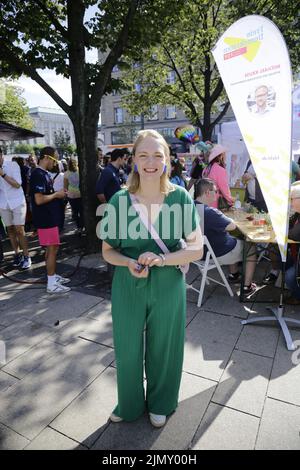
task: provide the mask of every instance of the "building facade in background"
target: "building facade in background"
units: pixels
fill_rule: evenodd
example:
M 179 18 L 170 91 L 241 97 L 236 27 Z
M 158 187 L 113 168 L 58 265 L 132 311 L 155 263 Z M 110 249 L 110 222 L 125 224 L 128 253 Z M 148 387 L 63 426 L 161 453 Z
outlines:
M 34 122 L 33 130 L 45 135 L 42 137 L 28 140 L 27 142 L 32 145 L 40 144 L 44 145 L 48 145 L 55 146 L 55 132 L 59 133 L 58 132 L 63 129 L 67 132 L 70 137 L 70 144 L 75 144 L 75 137 L 72 123 L 70 119 L 65 112 L 60 109 L 49 108 L 43 107 L 33 107 L 35 108 L 30 108 L 29 113 Z
M 138 131 L 143 128 L 148 129 L 155 129 L 163 135 L 170 144 L 177 146 L 179 151 L 186 151 L 185 144 L 174 137 L 174 132 L 177 127 L 188 124 L 189 120 L 181 109 L 173 105 L 166 106 L 156 105 L 152 106 L 151 113 L 151 117 L 146 118 L 142 114 L 134 116 L 129 113 L 122 105 L 122 93 L 112 93 L 103 97 L 101 105 L 101 132 L 104 143 L 103 147 L 104 153 L 110 150 L 115 146 L 125 146 L 132 144 Z M 113 71 L 114 78 L 118 78 L 121 74 L 116 65 Z M 175 80 L 174 76 L 170 74 L 169 80 Z

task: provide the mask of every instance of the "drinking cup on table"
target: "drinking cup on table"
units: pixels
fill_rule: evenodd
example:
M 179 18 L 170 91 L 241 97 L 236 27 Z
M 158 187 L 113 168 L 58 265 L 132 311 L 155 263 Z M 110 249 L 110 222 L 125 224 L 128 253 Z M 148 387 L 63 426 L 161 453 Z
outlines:
M 257 226 L 259 225 L 260 215 L 258 214 L 254 214 L 254 216 L 253 225 Z
M 263 226 L 264 224 L 265 226 L 265 218 L 264 214 L 259 214 L 259 225 Z

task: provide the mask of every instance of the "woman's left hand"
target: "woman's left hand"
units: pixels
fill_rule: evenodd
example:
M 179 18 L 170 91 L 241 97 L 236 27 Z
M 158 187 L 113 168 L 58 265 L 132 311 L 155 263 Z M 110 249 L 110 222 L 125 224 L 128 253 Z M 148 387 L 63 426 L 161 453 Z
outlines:
M 154 266 L 161 266 L 163 261 L 162 262 L 162 258 L 158 255 L 152 252 L 144 252 L 146 253 L 141 254 L 138 259 L 138 263 L 143 265 L 151 267 Z

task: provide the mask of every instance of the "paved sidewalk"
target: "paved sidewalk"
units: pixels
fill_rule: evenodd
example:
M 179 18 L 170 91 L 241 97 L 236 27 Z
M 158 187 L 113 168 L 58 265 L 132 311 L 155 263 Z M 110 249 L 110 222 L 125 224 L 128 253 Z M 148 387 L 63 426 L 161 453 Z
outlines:
M 72 278 L 72 292 L 62 297 L 52 297 L 46 294 L 44 286 L 12 283 L 0 277 L 0 338 L 6 345 L 6 363 L 0 365 L 0 449 L 7 449 L 176 449 L 300 449 L 300 367 L 292 364 L 292 352 L 287 351 L 283 338 L 276 325 L 242 326 L 240 321 L 256 313 L 264 314 L 266 304 L 239 304 L 237 296 L 232 300 L 222 287 L 206 286 L 204 303 L 200 310 L 196 305 L 197 293 L 188 291 L 185 355 L 179 406 L 177 412 L 170 417 L 165 427 L 159 430 L 153 428 L 146 415 L 133 423 L 110 424 L 108 418 L 116 403 L 116 376 L 110 312 L 110 286 L 105 266 L 99 255 L 90 255 L 83 258 L 79 268 Z M 73 271 L 80 256 L 65 255 L 59 266 L 59 273 L 67 275 Z M 32 272 L 16 274 L 24 279 L 43 275 L 42 263 L 34 266 Z M 299 307 L 287 307 L 288 316 L 300 317 Z M 300 329 L 291 329 L 293 340 L 300 340 Z M 259 294 L 269 296 L 272 288 Z M 195 270 L 188 274 L 194 278 Z

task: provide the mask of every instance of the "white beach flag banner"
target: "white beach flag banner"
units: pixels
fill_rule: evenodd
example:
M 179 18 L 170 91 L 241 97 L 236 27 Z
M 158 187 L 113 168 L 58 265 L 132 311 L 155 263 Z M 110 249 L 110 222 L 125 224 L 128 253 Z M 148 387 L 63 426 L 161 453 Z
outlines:
M 250 15 L 239 20 L 229 27 L 221 37 L 212 51 L 215 60 L 252 162 L 266 202 L 273 227 L 283 261 L 286 261 L 289 206 L 289 201 L 291 166 L 292 97 L 292 75 L 289 54 L 283 37 L 276 25 L 264 16 Z

